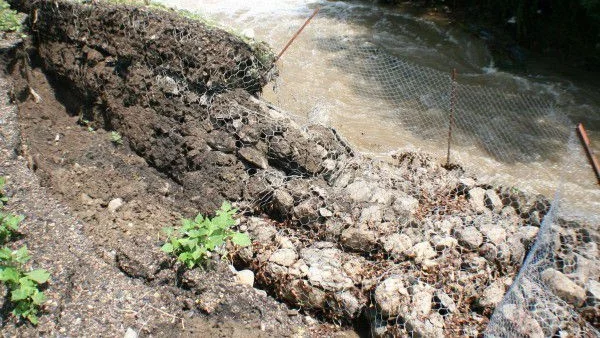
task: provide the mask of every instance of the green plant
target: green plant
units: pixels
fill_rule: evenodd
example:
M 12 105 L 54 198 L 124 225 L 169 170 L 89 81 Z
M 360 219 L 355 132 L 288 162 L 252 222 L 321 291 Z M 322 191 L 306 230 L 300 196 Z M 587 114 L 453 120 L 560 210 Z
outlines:
M 0 212 L 0 244 L 4 244 L 7 240 L 11 238 L 18 229 L 18 225 L 25 217 L 21 215 L 16 215 Z
M 79 125 L 86 127 L 89 132 L 93 132 L 95 131 L 92 125 L 92 122 L 86 119 L 81 116 L 80 115 L 78 122 Z
M 6 204 L 8 200 L 8 198 L 9 197 L 5 196 L 4 188 L 6 181 L 5 177 L 0 176 L 0 207 L 1 209 L 2 205 Z
M 6 247 L 0 248 L 0 281 L 5 282 L 10 291 L 10 300 L 13 304 L 12 314 L 18 318 L 25 318 L 35 325 L 39 322 L 37 316 L 40 306 L 45 302 L 46 298 L 43 292 L 39 290 L 39 285 L 46 283 L 49 279 L 50 275 L 45 269 L 38 269 L 25 272 L 23 266 L 29 261 L 30 257 L 27 247 L 25 246 L 13 251 Z
M 196 266 L 202 266 L 213 253 L 222 250 L 227 240 L 229 240 L 234 244 L 242 247 L 250 245 L 251 241 L 247 234 L 233 231 L 231 228 L 235 223 L 233 216 L 237 211 L 228 202 L 223 202 L 221 208 L 217 211 L 215 218 L 206 218 L 199 214 L 193 219 L 183 219 L 181 227 L 177 229 L 177 233 L 174 235 L 175 228 L 165 228 L 165 231 L 169 237 L 161 249 L 166 253 L 174 255 L 190 269 Z
M 111 4 L 122 5 L 144 6 L 156 10 L 174 12 L 180 16 L 193 21 L 197 21 L 202 23 L 208 27 L 221 29 L 239 38 L 250 47 L 258 59 L 260 65 L 254 65 L 255 69 L 249 70 L 249 73 L 254 76 L 257 74 L 251 74 L 264 71 L 264 69 L 275 61 L 275 54 L 269 45 L 265 42 L 254 39 L 246 36 L 242 33 L 231 27 L 226 26 L 222 24 L 205 14 L 200 12 L 181 9 L 174 9 L 157 2 L 146 0 L 107 0 L 106 2 Z M 260 67 L 261 69 L 256 69 L 256 67 Z
M 22 22 L 24 15 L 19 13 L 16 11 L 11 9 L 9 4 L 4 0 L 0 0 L 0 31 L 7 32 L 21 32 L 22 28 Z
M 122 137 L 119 133 L 115 131 L 111 131 L 110 134 L 110 140 L 113 144 L 118 145 L 122 145 L 123 143 Z

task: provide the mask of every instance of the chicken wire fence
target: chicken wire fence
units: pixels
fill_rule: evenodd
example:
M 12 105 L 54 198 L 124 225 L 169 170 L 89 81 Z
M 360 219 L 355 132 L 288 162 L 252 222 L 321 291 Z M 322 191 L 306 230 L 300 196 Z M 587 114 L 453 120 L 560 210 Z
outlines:
M 76 5 L 47 2 L 50 10 L 37 13 L 38 26 L 48 21 L 75 27 L 66 31 L 72 41 L 90 42 L 97 27 L 88 26 L 99 16 L 123 24 L 115 36 L 149 42 L 144 47 L 145 58 L 121 60 L 97 55 L 93 50 L 84 50 L 72 59 L 84 59 L 90 67 L 70 76 L 80 79 L 103 67 L 114 67 L 115 77 L 146 77 L 145 88 L 124 104 L 143 106 L 169 120 L 177 120 L 172 130 L 155 131 L 162 135 L 175 134 L 179 125 L 186 124 L 181 146 L 185 151 L 168 153 L 173 158 L 160 158 L 150 149 L 143 149 L 150 162 L 186 187 L 202 181 L 202 188 L 234 201 L 243 214 L 240 230 L 249 232 L 254 244 L 237 252 L 234 258 L 255 271 L 258 285 L 295 307 L 337 323 L 365 322 L 373 336 L 443 337 L 448 336 L 598 336 L 599 303 L 598 222 L 593 218 L 573 219 L 573 210 L 560 196 L 572 186 L 566 184 L 552 201 L 512 187 L 481 182 L 461 167 L 443 168 L 448 126 L 452 125 L 452 162 L 468 167 L 478 163 L 465 163 L 464 152 L 479 152 L 502 166 L 549 161 L 566 173 L 556 180 L 566 182 L 569 175 L 578 175 L 586 163 L 571 131 L 573 126 L 546 98 L 500 91 L 453 81 L 448 74 L 407 62 L 391 55 L 365 37 L 333 31 L 312 33 L 315 45 L 326 54 L 316 62 L 352 86 L 354 96 L 361 96 L 391 116 L 404 131 L 430 143 L 429 155 L 422 152 L 400 152 L 387 161 L 374 160 L 360 154 L 336 130 L 323 126 L 323 108 L 335 109 L 335 102 L 293 86 L 303 80 L 286 78 L 286 67 L 280 67 L 274 106 L 247 94 L 258 92 L 264 75 L 274 75 L 268 56 L 248 57 L 238 38 L 218 42 L 203 60 L 196 54 L 205 47 L 193 32 L 199 29 L 175 18 L 171 30 L 158 23 L 165 19 L 147 9 L 128 9 L 125 13 L 92 4 Z M 150 41 L 174 40 L 173 52 L 165 52 Z M 41 30 L 35 33 L 38 39 L 55 39 L 51 31 Z M 90 76 L 92 85 L 101 89 L 104 78 Z M 223 49 L 228 57 L 224 61 L 211 57 Z M 357 112 L 365 108 L 352 102 L 344 106 Z M 194 72 L 196 65 L 208 65 L 204 73 Z M 309 114 L 298 113 L 298 106 L 311 108 Z M 185 49 L 195 43 L 193 51 Z
M 442 164 L 446 159 L 446 142 L 451 142 L 451 162 L 472 168 L 477 166 L 472 157 L 463 155 L 471 151 L 493 160 L 499 168 L 520 163 L 543 163 L 554 168 L 546 173 L 558 182 L 551 206 L 532 205 L 511 194 L 514 190 L 488 186 L 484 194 L 485 209 L 476 207 L 477 188 L 465 187 L 471 210 L 462 209 L 455 192 L 438 188 L 423 194 L 425 182 L 413 179 L 423 167 L 418 166 L 404 179 L 412 180 L 408 193 L 419 201 L 420 221 L 399 222 L 392 232 L 384 233 L 378 249 L 366 250 L 369 246 L 368 232 L 355 236 L 342 232 L 340 247 L 377 256 L 374 252 L 381 248 L 395 264 L 377 269 L 377 281 L 370 285 L 370 302 L 365 313 L 371 324 L 371 334 L 375 336 L 392 335 L 426 337 L 455 335 L 505 337 L 545 337 L 598 336 L 599 316 L 598 214 L 593 212 L 578 212 L 578 206 L 591 200 L 577 201 L 563 197 L 577 188 L 572 182 L 588 179 L 587 188 L 595 184 L 592 175 L 576 178 L 576 173 L 591 172 L 570 120 L 558 110 L 552 98 L 532 92 L 512 92 L 487 87 L 461 83 L 445 72 L 414 64 L 392 55 L 363 35 L 341 32 L 316 32 L 305 33 L 322 53 L 317 60 L 332 76 L 345 78 L 342 82 L 351 83 L 354 94 L 371 100 L 371 107 L 352 106 L 347 115 L 361 115 L 361 110 L 372 111 L 372 105 L 392 113 L 398 128 L 428 142 L 428 152 Z M 331 111 L 336 109 L 335 94 L 325 97 L 310 91 L 297 93 L 296 78 L 287 80 L 283 66 L 273 102 L 298 116 L 309 115 L 306 124 L 321 123 L 323 106 Z M 357 222 L 373 221 L 369 208 L 363 207 Z M 547 169 L 536 167 L 539 175 Z

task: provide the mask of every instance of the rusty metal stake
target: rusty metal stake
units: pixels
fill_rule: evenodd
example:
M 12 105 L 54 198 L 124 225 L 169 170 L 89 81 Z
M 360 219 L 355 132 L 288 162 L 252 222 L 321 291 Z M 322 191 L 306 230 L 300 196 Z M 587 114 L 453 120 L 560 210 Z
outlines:
M 446 167 L 450 167 L 450 155 L 452 135 L 452 129 L 454 122 L 454 113 L 456 98 L 456 77 L 457 73 L 456 69 L 453 69 L 451 77 L 452 81 L 452 85 L 450 101 L 449 124 L 448 129 L 447 152 L 447 156 Z
M 305 22 L 300 28 L 292 37 L 285 46 L 280 52 L 275 59 L 273 63 L 276 63 L 281 57 L 288 48 L 293 42 L 309 23 L 317 14 L 320 10 L 320 7 L 317 7 L 314 11 L 313 13 Z
M 598 160 L 595 156 L 591 148 L 591 143 L 588 137 L 585 129 L 582 123 L 577 124 L 577 130 L 584 148 L 586 152 L 588 159 L 590 162 L 598 180 L 598 184 L 600 184 L 600 164 Z

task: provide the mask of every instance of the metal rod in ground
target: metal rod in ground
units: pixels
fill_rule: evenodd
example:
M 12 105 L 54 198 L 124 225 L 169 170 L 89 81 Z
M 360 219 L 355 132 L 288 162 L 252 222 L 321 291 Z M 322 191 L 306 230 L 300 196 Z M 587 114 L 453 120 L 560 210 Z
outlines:
M 588 158 L 598 180 L 598 184 L 600 184 L 600 163 L 594 154 L 591 148 L 591 143 L 587 135 L 587 133 L 581 122 L 577 126 L 577 130 Z
M 297 37 L 304 29 L 308 24 L 317 14 L 320 10 L 320 7 L 317 7 L 314 11 L 313 13 L 305 22 L 300 28 L 292 37 L 285 46 L 280 52 L 277 56 L 274 61 L 274 63 L 278 61 L 285 52 Z
M 456 69 L 453 69 L 452 74 L 452 84 L 450 102 L 449 122 L 448 129 L 447 152 L 446 168 L 450 166 L 450 153 L 451 149 L 452 131 L 453 126 L 454 122 L 454 112 L 456 97 L 456 77 L 457 73 Z

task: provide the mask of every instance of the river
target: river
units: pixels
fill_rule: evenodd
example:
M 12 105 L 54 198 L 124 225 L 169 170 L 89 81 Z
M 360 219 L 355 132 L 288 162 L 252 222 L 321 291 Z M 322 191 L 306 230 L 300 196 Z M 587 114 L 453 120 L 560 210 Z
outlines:
M 412 150 L 429 152 L 441 162 L 445 161 L 449 109 L 457 115 L 453 139 L 452 160 L 478 176 L 481 181 L 518 187 L 526 191 L 543 194 L 552 199 L 559 190 L 566 209 L 587 218 L 598 218 L 600 207 L 600 189 L 576 139 L 567 147 L 569 135 L 576 122 L 584 122 L 589 131 L 595 152 L 600 154 L 600 92 L 593 74 L 566 72 L 567 68 L 540 61 L 530 60 L 529 72 L 517 74 L 496 69 L 492 55 L 481 38 L 459 28 L 443 18 L 395 8 L 384 8 L 368 2 L 297 0 L 249 0 L 159 0 L 166 5 L 196 12 L 224 26 L 267 43 L 278 52 L 317 6 L 322 9 L 278 62 L 279 79 L 264 89 L 263 97 L 291 113 L 300 120 L 327 124 L 338 129 L 359 151 L 384 160 L 391 152 Z M 455 86 L 449 79 L 453 68 L 457 73 Z

